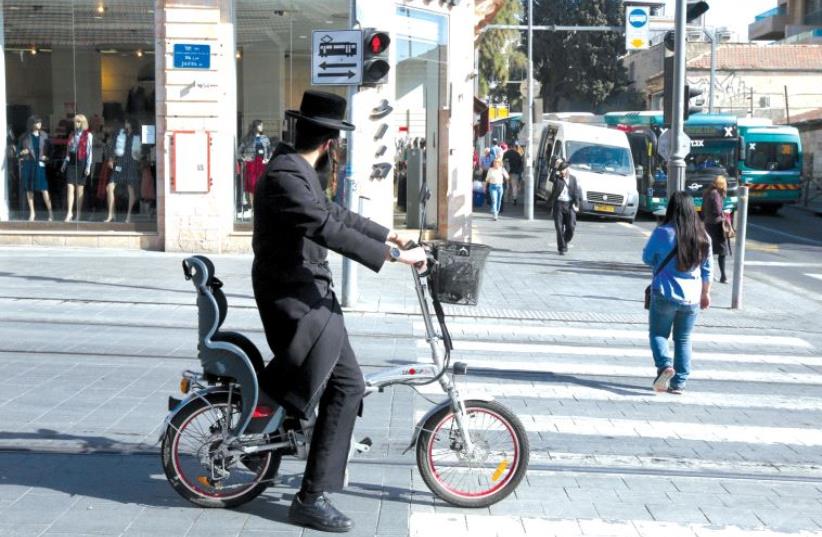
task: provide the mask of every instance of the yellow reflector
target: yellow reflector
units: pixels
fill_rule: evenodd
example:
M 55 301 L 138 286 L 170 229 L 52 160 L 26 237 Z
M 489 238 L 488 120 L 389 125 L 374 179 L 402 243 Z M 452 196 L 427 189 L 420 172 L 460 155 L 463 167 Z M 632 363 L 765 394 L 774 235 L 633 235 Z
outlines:
M 203 476 L 198 476 L 196 479 L 199 483 L 205 486 L 210 487 L 211 485 L 210 481 L 207 476 L 201 475 Z
M 507 459 L 501 461 L 492 475 L 491 479 L 494 481 L 498 481 L 505 471 L 509 463 Z
M 190 388 L 190 381 L 187 377 L 183 377 L 180 382 L 180 389 L 181 393 L 186 394 L 189 392 Z

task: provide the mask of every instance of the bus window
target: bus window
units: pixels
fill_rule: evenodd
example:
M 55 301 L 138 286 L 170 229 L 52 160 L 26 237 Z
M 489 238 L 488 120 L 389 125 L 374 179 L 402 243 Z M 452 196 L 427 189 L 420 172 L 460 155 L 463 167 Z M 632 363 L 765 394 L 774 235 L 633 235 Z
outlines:
M 750 169 L 759 170 L 781 171 L 792 170 L 796 168 L 798 164 L 798 146 L 794 143 L 762 142 L 752 142 L 748 144 L 748 149 L 745 161 L 745 165 Z

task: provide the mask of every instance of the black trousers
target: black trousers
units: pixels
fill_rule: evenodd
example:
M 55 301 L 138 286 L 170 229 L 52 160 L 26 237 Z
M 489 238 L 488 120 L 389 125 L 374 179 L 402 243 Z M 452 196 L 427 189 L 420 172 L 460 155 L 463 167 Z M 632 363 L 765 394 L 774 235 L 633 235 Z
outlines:
M 576 221 L 576 214 L 570 202 L 556 201 L 553 208 L 553 215 L 557 239 L 557 246 L 559 251 L 567 251 L 567 246 L 574 236 Z
M 318 416 L 312 437 L 301 489 L 305 492 L 315 493 L 342 489 L 353 430 L 365 389 L 363 376 L 346 333 L 338 361 L 329 378 L 318 406 Z

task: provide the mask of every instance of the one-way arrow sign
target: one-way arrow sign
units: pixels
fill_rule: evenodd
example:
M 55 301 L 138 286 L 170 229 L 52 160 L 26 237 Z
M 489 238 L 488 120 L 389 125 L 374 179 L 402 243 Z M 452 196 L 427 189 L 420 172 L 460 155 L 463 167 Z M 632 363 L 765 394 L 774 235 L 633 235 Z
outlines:
M 322 78 L 341 77 L 345 77 L 349 79 L 355 76 L 357 74 L 350 70 L 346 72 L 336 72 L 320 73 L 316 75 Z
M 311 85 L 359 85 L 362 81 L 362 33 L 358 30 L 317 30 L 312 33 Z
M 328 68 L 353 68 L 357 67 L 357 63 L 332 63 L 324 62 L 320 64 L 320 68 L 324 70 Z

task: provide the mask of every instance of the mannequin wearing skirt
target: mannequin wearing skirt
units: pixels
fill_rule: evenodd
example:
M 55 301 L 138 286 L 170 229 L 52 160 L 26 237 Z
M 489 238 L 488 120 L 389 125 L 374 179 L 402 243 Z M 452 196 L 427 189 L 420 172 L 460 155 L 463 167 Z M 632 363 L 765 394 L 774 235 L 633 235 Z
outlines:
M 115 189 L 119 186 L 126 186 L 128 194 L 128 204 L 127 212 L 124 222 L 130 224 L 132 210 L 137 198 L 137 192 L 142 178 L 140 166 L 142 154 L 142 146 L 139 126 L 134 118 L 128 118 L 124 126 L 112 139 L 109 155 L 108 165 L 111 171 L 110 180 L 106 187 L 108 212 L 105 222 L 110 222 L 114 219 Z
M 83 204 L 84 189 L 90 173 L 93 160 L 92 155 L 92 148 L 93 136 L 89 129 L 86 116 L 78 113 L 74 118 L 74 125 L 75 129 L 69 136 L 66 156 L 61 169 L 65 174 L 67 186 L 67 209 L 66 222 L 72 221 L 74 217 L 73 211 L 76 192 L 76 215 L 78 222 L 81 218 L 81 212 Z
M 53 213 L 46 176 L 46 163 L 48 159 L 46 153 L 48 137 L 46 133 L 42 131 L 42 120 L 37 116 L 31 116 L 28 121 L 28 129 L 20 139 L 18 154 L 20 161 L 20 176 L 26 196 L 29 212 L 29 221 L 35 220 L 34 191 L 40 191 L 48 213 L 48 221 L 53 221 Z

